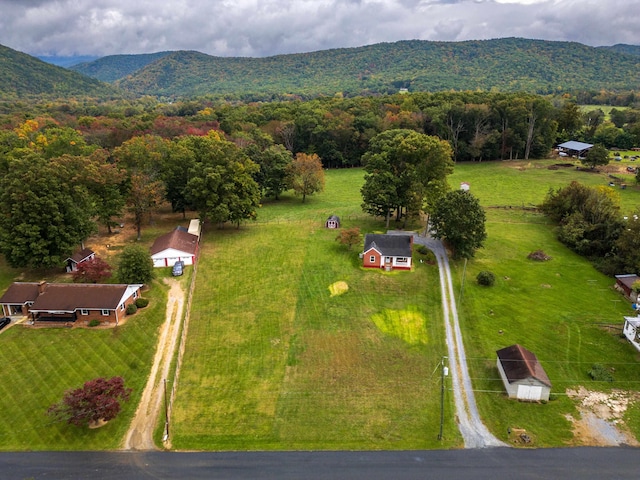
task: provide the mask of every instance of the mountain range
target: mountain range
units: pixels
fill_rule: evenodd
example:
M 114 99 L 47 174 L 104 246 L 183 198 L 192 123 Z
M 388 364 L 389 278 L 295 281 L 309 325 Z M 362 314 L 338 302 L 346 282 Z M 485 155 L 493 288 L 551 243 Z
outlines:
M 91 95 L 113 95 L 116 90 L 123 95 L 148 95 L 166 97 L 220 96 L 263 99 L 294 95 L 306 97 L 321 95 L 353 95 L 391 93 L 404 89 L 411 91 L 472 90 L 524 91 L 543 94 L 571 92 L 582 90 L 638 90 L 640 83 L 640 45 L 617 45 L 606 47 L 591 47 L 573 42 L 561 42 L 515 38 L 491 40 L 456 42 L 441 42 L 414 40 L 260 58 L 234 57 L 216 57 L 193 51 L 160 52 L 151 54 L 109 56 L 71 66 L 67 69 L 48 64 L 22 53 L 0 46 L 0 92 L 16 96 L 28 94 Z

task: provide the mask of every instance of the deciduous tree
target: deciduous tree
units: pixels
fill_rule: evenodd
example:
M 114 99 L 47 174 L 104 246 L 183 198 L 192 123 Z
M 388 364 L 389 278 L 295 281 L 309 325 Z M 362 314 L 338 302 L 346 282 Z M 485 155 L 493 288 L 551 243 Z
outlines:
M 113 419 L 121 412 L 121 403 L 129 399 L 132 389 L 125 387 L 123 378 L 117 376 L 109 379 L 99 378 L 86 382 L 81 388 L 66 391 L 60 402 L 53 405 L 48 409 L 47 413 L 56 419 L 78 426 L 96 425 L 101 421 L 108 421 Z
M 94 213 L 91 196 L 85 185 L 69 181 L 79 173 L 73 170 L 78 166 L 73 157 L 64 157 L 57 159 L 48 160 L 36 153 L 24 151 L 25 156 L 9 160 L 7 172 L 0 179 L 0 250 L 12 267 L 50 267 L 61 266 L 72 250 L 92 233 L 96 227 L 91 218 Z
M 433 236 L 444 240 L 453 249 L 453 258 L 470 258 L 474 256 L 476 250 L 482 247 L 486 238 L 485 221 L 485 214 L 479 202 L 470 192 L 462 190 L 456 190 L 448 193 L 436 203 L 430 219 Z
M 582 164 L 589 167 L 589 168 L 593 169 L 597 166 L 603 166 L 609 164 L 609 152 L 604 146 L 600 144 L 596 144 L 588 151 L 586 155 L 581 161 Z
M 154 268 L 153 261 L 148 250 L 140 245 L 133 244 L 125 246 L 118 258 L 117 277 L 119 282 L 127 284 L 148 284 L 154 277 Z
M 212 131 L 205 137 L 193 137 L 189 139 L 190 147 L 195 154 L 195 162 L 189 174 L 189 179 L 185 191 L 187 200 L 199 213 L 202 220 L 209 220 L 222 224 L 229 221 L 235 223 L 238 227 L 243 220 L 256 218 L 260 197 L 260 191 L 258 185 L 253 178 L 259 167 L 252 161 L 233 143 L 223 139 L 218 133 Z
M 111 277 L 112 273 L 112 267 L 105 261 L 98 257 L 94 257 L 94 258 L 83 262 L 77 265 L 77 269 L 72 274 L 73 281 L 76 283 L 99 283 Z
M 354 245 L 358 245 L 361 240 L 361 236 L 360 229 L 357 227 L 347 229 L 343 229 L 336 238 L 340 243 L 347 246 L 350 251 Z
M 321 161 L 317 154 L 312 154 L 298 153 L 292 163 L 290 167 L 292 187 L 296 195 L 301 195 L 304 203 L 307 196 L 324 190 L 325 179 Z

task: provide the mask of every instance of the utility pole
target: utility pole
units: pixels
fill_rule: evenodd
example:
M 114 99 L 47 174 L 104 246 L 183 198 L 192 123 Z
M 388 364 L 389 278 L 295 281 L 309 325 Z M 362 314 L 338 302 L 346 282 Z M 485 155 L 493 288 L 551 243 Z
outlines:
M 164 382 L 164 392 L 165 414 L 165 430 L 164 439 L 162 440 L 166 441 L 169 437 L 169 416 L 168 412 L 167 391 L 167 381 L 165 377 Z
M 467 262 L 468 260 L 466 257 L 463 269 L 461 284 L 460 293 L 460 302 L 462 299 L 464 286 L 466 275 Z
M 445 364 L 445 360 L 449 357 L 443 356 L 441 362 L 441 391 L 440 414 L 440 427 L 438 436 L 438 440 L 442 440 L 443 435 L 444 413 L 444 400 L 445 386 L 444 381 L 446 376 L 448 376 L 448 368 Z

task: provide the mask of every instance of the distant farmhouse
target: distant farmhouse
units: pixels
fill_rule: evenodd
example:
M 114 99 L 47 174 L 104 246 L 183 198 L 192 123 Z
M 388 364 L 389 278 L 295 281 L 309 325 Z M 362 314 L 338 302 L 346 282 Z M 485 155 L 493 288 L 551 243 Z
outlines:
M 364 244 L 364 249 L 361 255 L 364 268 L 383 268 L 388 271 L 397 269 L 404 270 L 410 270 L 412 265 L 412 257 L 413 235 L 366 234 Z
M 576 141 L 569 141 L 558 145 L 558 152 L 560 156 L 564 156 L 582 158 L 586 157 L 587 153 L 595 145 Z

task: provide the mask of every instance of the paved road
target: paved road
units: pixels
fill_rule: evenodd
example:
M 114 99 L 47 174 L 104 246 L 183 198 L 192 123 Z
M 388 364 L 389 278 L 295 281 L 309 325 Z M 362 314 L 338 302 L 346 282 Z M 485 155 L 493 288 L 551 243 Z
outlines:
M 0 453 L 0 480 L 45 479 L 68 480 L 75 479 L 109 480 L 180 479 L 216 479 L 333 480 L 337 479 L 360 480 L 428 480 L 432 479 L 491 480 L 499 478 L 584 480 L 619 479 L 638 479 L 640 449 L 614 447 L 610 448 L 536 449 L 527 450 L 501 448 L 442 451 L 358 452 L 258 452 L 198 453 L 176 452 L 42 452 Z
M 507 445 L 496 438 L 484 425 L 479 415 L 469 374 L 461 331 L 459 324 L 456 304 L 451 277 L 451 272 L 445 248 L 439 240 L 414 235 L 414 243 L 427 246 L 435 255 L 439 269 L 442 301 L 446 331 L 446 337 L 456 412 L 459 428 L 466 448 L 506 447 Z

